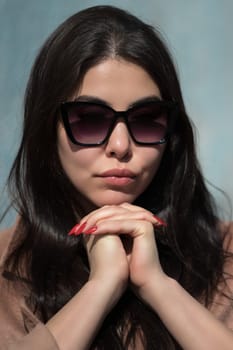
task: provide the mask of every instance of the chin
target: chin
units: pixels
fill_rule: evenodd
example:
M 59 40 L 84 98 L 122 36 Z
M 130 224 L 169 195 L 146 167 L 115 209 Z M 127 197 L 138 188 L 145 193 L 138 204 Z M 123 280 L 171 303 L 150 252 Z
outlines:
M 93 202 L 97 207 L 101 207 L 105 205 L 119 205 L 123 203 L 132 203 L 135 201 L 136 197 L 129 194 L 115 192 L 114 190 L 114 192 L 106 195 L 102 194 L 99 199 L 93 201 Z

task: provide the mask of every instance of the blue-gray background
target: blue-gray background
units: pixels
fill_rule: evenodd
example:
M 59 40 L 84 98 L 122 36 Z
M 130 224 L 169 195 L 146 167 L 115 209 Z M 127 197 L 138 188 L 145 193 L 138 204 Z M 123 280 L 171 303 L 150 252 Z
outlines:
M 0 158 L 0 197 L 1 209 L 6 203 L 6 196 L 2 190 L 19 143 L 21 128 L 23 96 L 31 65 L 39 48 L 48 35 L 67 17 L 77 11 L 87 7 L 99 4 L 106 4 L 118 6 L 129 10 L 154 26 L 159 27 L 169 46 L 176 63 L 186 104 L 187 109 L 197 128 L 198 153 L 205 177 L 212 183 L 225 191 L 232 201 L 233 195 L 233 136 L 233 20 L 233 0 L 152 0 L 142 1 L 138 0 L 94 1 L 64 0 L 0 0 Z M 227 210 L 227 203 L 222 196 L 214 189 L 210 188 L 217 200 L 218 204 Z M 8 224 L 12 218 L 8 216 L 3 225 Z

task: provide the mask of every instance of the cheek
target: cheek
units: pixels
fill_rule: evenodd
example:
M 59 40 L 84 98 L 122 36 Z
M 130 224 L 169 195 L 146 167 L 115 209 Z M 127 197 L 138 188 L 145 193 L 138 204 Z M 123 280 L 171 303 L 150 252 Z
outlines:
M 146 151 L 142 156 L 141 154 L 141 158 L 142 160 L 143 158 L 145 167 L 155 175 L 156 172 L 160 165 L 165 149 L 165 145 L 160 145 L 155 148 L 151 148 Z
M 165 148 L 164 144 L 158 146 L 145 148 L 140 150 L 140 152 L 138 152 L 137 165 L 138 169 L 140 169 L 141 175 L 140 180 L 138 184 L 138 193 L 139 195 L 144 192 L 153 180 L 156 175 L 157 172 L 161 162 Z
M 58 128 L 58 153 L 61 164 L 65 172 L 72 182 L 74 182 L 74 179 L 77 180 L 77 174 L 79 171 L 79 177 L 82 178 L 82 174 L 88 170 L 93 163 L 97 157 L 96 153 L 90 148 L 83 148 L 72 144 L 68 139 L 65 131 L 63 127 Z

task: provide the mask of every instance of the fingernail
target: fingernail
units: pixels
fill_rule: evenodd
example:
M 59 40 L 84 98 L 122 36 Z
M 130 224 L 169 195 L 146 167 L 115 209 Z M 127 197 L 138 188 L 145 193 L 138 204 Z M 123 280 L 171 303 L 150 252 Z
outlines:
M 162 226 L 165 226 L 166 228 L 167 224 L 167 223 L 160 218 L 155 215 L 152 216 L 157 220 L 157 223 Z
M 76 224 L 68 233 L 68 235 L 74 235 L 78 229 L 80 225 L 81 224 Z
M 89 235 L 87 234 L 92 234 L 93 233 L 97 230 L 97 226 L 94 226 L 88 229 L 88 230 L 83 232 L 83 233 Z
M 82 233 L 83 233 L 83 231 L 86 225 L 86 222 L 84 222 L 84 223 L 80 225 L 74 234 L 77 235 L 78 235 Z

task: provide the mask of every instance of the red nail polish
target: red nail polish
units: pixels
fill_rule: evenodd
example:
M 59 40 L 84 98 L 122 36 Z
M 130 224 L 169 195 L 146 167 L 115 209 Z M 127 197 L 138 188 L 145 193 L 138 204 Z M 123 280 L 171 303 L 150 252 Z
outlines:
M 84 222 L 84 223 L 80 225 L 74 234 L 77 235 L 78 235 L 82 233 L 83 233 L 83 231 L 86 225 L 86 222 Z
M 94 233 L 97 229 L 97 226 L 94 226 L 92 227 L 86 231 L 82 232 L 85 234 L 90 234 Z
M 77 224 L 69 231 L 68 235 L 74 235 L 78 229 L 80 225 L 81 224 Z
M 160 218 L 155 215 L 152 216 L 157 220 L 158 224 L 166 227 L 167 225 L 167 223 Z

